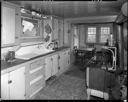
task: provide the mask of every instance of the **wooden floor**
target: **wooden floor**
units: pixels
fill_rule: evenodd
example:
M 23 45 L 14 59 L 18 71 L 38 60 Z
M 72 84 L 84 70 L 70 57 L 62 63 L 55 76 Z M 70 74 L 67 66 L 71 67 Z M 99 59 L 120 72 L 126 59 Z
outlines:
M 50 79 L 46 82 L 46 87 L 41 90 L 36 96 L 35 99 L 38 100 L 86 100 L 86 92 L 85 77 L 85 73 L 83 69 L 79 66 L 73 65 L 71 65 L 69 69 L 61 75 L 57 77 L 54 77 Z
M 86 88 L 85 77 L 85 69 L 81 66 L 74 64 L 76 65 L 71 65 L 69 69 L 61 75 L 57 77 L 53 77 L 46 81 L 46 87 L 44 88 L 36 95 L 35 100 L 87 100 Z M 103 100 L 97 97 L 93 97 L 92 95 L 91 100 Z

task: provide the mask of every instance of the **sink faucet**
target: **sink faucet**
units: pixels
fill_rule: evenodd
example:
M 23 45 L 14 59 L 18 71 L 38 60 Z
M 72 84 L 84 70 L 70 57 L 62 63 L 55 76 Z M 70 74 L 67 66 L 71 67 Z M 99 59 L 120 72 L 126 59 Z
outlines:
M 52 48 L 52 46 L 55 44 L 52 42 L 48 44 L 47 49 Z

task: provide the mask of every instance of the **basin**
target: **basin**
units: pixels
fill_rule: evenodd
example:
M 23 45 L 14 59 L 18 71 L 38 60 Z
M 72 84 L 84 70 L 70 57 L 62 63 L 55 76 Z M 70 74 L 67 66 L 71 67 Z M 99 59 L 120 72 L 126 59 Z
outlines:
M 16 56 L 16 58 L 26 60 L 28 60 L 37 56 L 45 54 L 51 52 L 55 51 L 53 50 L 34 50 L 30 52 L 25 54 Z
M 16 58 L 26 60 L 30 59 L 34 57 L 39 56 L 39 54 L 35 53 L 27 53 L 22 55 L 16 56 Z
M 38 50 L 37 49 L 33 51 L 35 53 L 39 55 L 44 54 L 55 51 L 53 50 L 42 49 Z

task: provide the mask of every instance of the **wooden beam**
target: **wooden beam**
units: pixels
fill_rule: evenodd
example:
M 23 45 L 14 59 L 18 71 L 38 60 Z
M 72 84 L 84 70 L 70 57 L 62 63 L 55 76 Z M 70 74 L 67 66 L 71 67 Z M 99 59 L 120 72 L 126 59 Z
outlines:
M 113 15 L 111 16 L 99 16 L 85 17 L 71 18 L 67 18 L 66 20 L 72 23 L 100 23 L 111 22 L 115 22 L 115 21 L 117 17 L 117 15 Z

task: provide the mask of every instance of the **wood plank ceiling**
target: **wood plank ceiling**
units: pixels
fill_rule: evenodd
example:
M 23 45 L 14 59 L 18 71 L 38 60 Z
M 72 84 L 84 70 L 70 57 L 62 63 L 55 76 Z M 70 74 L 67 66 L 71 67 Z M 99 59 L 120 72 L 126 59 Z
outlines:
M 84 17 L 95 16 L 101 16 L 118 15 L 120 13 L 122 4 L 126 1 L 128 0 L 118 0 L 116 1 L 102 1 L 98 2 L 97 0 L 97 2 L 91 1 L 90 2 L 84 1 L 10 1 L 13 3 L 20 5 L 20 6 L 30 10 L 34 9 L 35 10 L 40 11 L 44 14 L 49 15 L 53 15 L 60 16 L 66 18 Z

